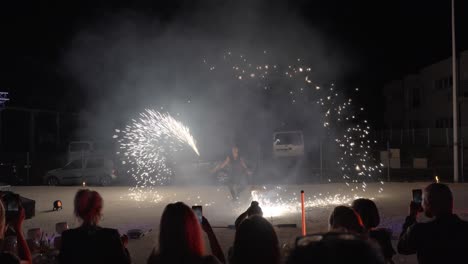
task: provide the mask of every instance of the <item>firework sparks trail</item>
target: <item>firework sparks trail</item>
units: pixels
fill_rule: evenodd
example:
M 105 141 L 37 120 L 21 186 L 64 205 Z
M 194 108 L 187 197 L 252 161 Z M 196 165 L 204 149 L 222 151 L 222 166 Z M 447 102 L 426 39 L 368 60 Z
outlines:
M 163 114 L 149 110 L 146 112 L 150 112 L 154 118 L 153 120 L 158 122 L 158 123 L 161 128 L 162 129 L 158 131 L 163 131 L 167 136 L 171 136 L 179 141 L 179 142 L 184 143 L 191 147 L 198 156 L 200 155 L 195 143 L 195 141 L 188 128 L 168 114 Z
M 381 175 L 383 165 L 376 162 L 371 154 L 372 145 L 378 142 L 370 139 L 370 126 L 367 120 L 359 118 L 359 113 L 365 110 L 361 107 L 357 113 L 351 99 L 345 96 L 333 83 L 323 86 L 316 83 L 312 80 L 313 70 L 299 58 L 293 64 L 283 65 L 272 63 L 266 51 L 264 51 L 264 62 L 255 64 L 249 61 L 245 55 L 235 55 L 231 52 L 225 53 L 221 64 L 216 67 L 205 59 L 204 63 L 209 65 L 209 71 L 215 71 L 223 65 L 233 70 L 233 78 L 241 82 L 250 89 L 261 89 L 267 92 L 273 89 L 283 89 L 276 93 L 284 93 L 283 98 L 287 98 L 293 107 L 302 107 L 301 110 L 305 109 L 312 103 L 316 103 L 322 110 L 322 120 L 324 129 L 338 131 L 338 135 L 334 141 L 338 147 L 341 154 L 336 161 L 342 178 L 345 184 L 355 193 L 352 197 L 339 194 L 330 194 L 326 196 L 309 198 L 305 205 L 313 207 L 348 203 L 353 199 L 366 192 L 367 182 L 377 180 Z M 293 194 L 289 195 L 292 199 L 284 200 L 281 194 L 283 190 L 278 186 L 271 190 L 252 191 L 252 198 L 259 201 L 273 216 L 283 211 L 293 211 L 297 209 L 297 196 Z M 283 80 L 290 81 L 289 89 L 271 87 L 268 79 L 277 79 L 280 75 Z M 384 188 L 380 187 L 378 193 L 382 192 Z M 360 89 L 356 88 L 354 92 L 358 93 Z M 332 178 L 327 180 L 332 183 Z M 380 180 L 381 185 L 385 184 Z
M 148 109 L 141 113 L 139 119 L 133 119 L 131 124 L 126 126 L 123 131 L 117 129 L 114 137 L 118 142 L 120 146 L 120 151 L 116 153 L 123 158 L 122 164 L 128 164 L 129 168 L 128 172 L 134 177 L 137 183 L 135 187 L 131 188 L 130 197 L 135 200 L 148 200 L 158 202 L 164 198 L 154 190 L 154 186 L 167 182 L 173 173 L 171 168 L 168 164 L 168 156 L 172 153 L 178 151 L 187 145 L 199 156 L 199 152 L 196 146 L 195 141 L 188 128 L 168 114 L 163 114 L 156 111 Z

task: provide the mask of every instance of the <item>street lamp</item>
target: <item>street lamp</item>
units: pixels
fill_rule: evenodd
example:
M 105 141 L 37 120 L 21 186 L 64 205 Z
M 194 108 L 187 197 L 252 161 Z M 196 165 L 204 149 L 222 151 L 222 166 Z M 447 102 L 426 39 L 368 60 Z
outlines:
M 459 182 L 458 159 L 458 112 L 457 103 L 458 105 L 457 98 L 457 78 L 456 55 L 455 31 L 455 0 L 452 0 L 451 5 L 452 10 L 451 11 L 452 17 L 451 15 L 452 29 L 452 77 L 453 83 L 452 87 L 453 119 L 453 146 L 454 178 L 454 182 Z

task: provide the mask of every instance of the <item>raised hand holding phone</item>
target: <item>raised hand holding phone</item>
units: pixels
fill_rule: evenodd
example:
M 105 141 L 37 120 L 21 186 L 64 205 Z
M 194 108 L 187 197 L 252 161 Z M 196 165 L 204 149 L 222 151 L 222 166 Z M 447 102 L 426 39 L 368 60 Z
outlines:
M 202 206 L 198 205 L 194 205 L 193 207 L 192 205 L 192 209 L 197 217 L 198 220 L 201 225 L 202 223 L 203 217 Z
M 422 204 L 422 190 L 420 189 L 413 189 L 412 192 L 413 197 L 410 206 L 410 215 L 416 217 L 418 213 L 422 212 L 423 211 Z
M 420 204 L 422 204 L 422 190 L 420 189 L 413 189 L 412 192 L 413 198 L 413 202 Z

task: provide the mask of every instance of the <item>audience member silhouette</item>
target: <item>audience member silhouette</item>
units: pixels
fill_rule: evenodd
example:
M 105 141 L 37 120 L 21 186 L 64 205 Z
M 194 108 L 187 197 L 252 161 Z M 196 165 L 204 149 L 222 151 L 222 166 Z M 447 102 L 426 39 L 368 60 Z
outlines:
M 287 264 L 307 264 L 311 263 L 318 264 L 336 264 L 349 263 L 372 264 L 381 264 L 385 263 L 378 247 L 369 240 L 363 239 L 358 235 L 349 232 L 345 233 L 329 232 L 330 233 L 313 235 L 297 238 L 296 246 L 288 258 Z
M 242 221 L 236 231 L 234 243 L 232 250 L 232 255 L 230 261 L 233 264 L 251 264 L 264 263 L 275 264 L 280 263 L 281 258 L 280 254 L 279 243 L 276 233 L 272 225 L 264 218 L 258 215 L 254 215 Z
M 99 193 L 86 189 L 82 189 L 77 192 L 74 201 L 74 213 L 82 222 L 81 226 L 77 228 L 67 230 L 62 233 L 61 245 L 59 257 L 59 262 L 64 264 L 118 263 L 124 264 L 131 263 L 129 254 L 122 244 L 121 238 L 117 230 L 108 228 L 103 228 L 98 225 L 102 215 L 103 200 Z
M 406 218 L 398 244 L 398 252 L 401 254 L 417 254 L 418 262 L 423 264 L 432 263 L 463 263 L 468 260 L 468 222 L 462 220 L 455 214 L 453 214 L 453 198 L 452 193 L 447 185 L 439 183 L 432 183 L 424 189 L 423 196 L 422 206 L 414 202 L 410 202 L 410 215 Z M 434 220 L 424 223 L 417 223 L 417 217 L 418 213 L 424 211 L 425 215 Z
M 246 219 L 252 216 L 256 215 L 263 216 L 263 212 L 257 201 L 252 201 L 251 204 L 247 210 L 240 215 L 238 217 L 235 222 L 235 225 L 236 229 L 237 229 L 241 222 Z
M 378 209 L 375 203 L 369 199 L 361 198 L 353 201 L 352 207 L 360 216 L 364 226 L 365 230 L 368 234 L 369 238 L 373 239 L 380 245 L 383 254 L 387 263 L 394 263 L 392 259 L 396 252 L 393 247 L 391 242 L 391 238 L 392 234 L 390 230 L 385 229 L 376 227 L 380 224 L 380 217 Z
M 185 264 L 193 263 L 208 264 L 221 262 L 225 263 L 224 255 L 211 227 L 208 221 L 204 216 L 202 219 L 202 228 L 207 234 L 213 255 L 205 256 L 204 244 L 199 221 L 192 209 L 182 202 L 178 202 L 167 205 L 161 217 L 159 239 L 159 248 L 153 250 L 148 260 L 148 264 L 164 263 Z
M 364 234 L 364 227 L 361 219 L 359 215 L 352 208 L 345 206 L 336 206 L 330 216 L 329 221 L 329 230 L 335 232 L 348 232 L 358 234 Z

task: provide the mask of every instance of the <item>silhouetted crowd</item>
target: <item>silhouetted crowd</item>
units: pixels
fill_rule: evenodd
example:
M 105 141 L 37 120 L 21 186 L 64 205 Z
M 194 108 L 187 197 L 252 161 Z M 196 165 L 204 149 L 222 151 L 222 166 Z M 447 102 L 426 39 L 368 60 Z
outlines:
M 158 246 L 149 253 L 147 264 L 171 263 L 178 264 L 194 263 L 199 264 L 229 263 L 235 264 L 266 263 L 276 264 L 283 263 L 291 264 L 322 263 L 393 263 L 392 259 L 396 253 L 391 243 L 392 233 L 389 229 L 379 228 L 380 220 L 378 208 L 371 199 L 357 199 L 349 206 L 336 206 L 329 217 L 329 231 L 297 237 L 294 247 L 287 250 L 282 249 L 273 225 L 263 217 L 261 206 L 255 201 L 251 203 L 250 207 L 235 220 L 235 237 L 226 257 L 209 222 L 203 215 L 200 219 L 189 206 L 181 202 L 167 204 L 161 217 Z M 417 253 L 418 263 L 468 263 L 468 224 L 453 213 L 453 196 L 448 186 L 440 183 L 433 183 L 424 188 L 422 203 L 411 202 L 397 246 L 398 253 L 408 255 Z M 98 192 L 86 189 L 77 191 L 74 202 L 74 213 L 83 223 L 77 228 L 69 229 L 64 222 L 57 225 L 57 230 L 61 235 L 54 238 L 53 244 L 56 249 L 56 262 L 71 264 L 112 263 L 121 264 L 133 263 L 127 249 L 128 239 L 126 235 L 121 236 L 116 229 L 104 228 L 99 225 L 102 214 L 103 200 Z M 25 216 L 23 207 L 14 217 L 6 217 L 4 206 L 0 202 L 0 263 L 33 263 L 31 252 L 35 250 L 33 243 L 24 237 L 22 227 Z M 423 213 L 433 220 L 426 222 L 417 222 L 417 215 Z M 16 243 L 12 247 L 7 238 L 14 234 Z M 208 240 L 211 254 L 205 248 L 205 236 Z

